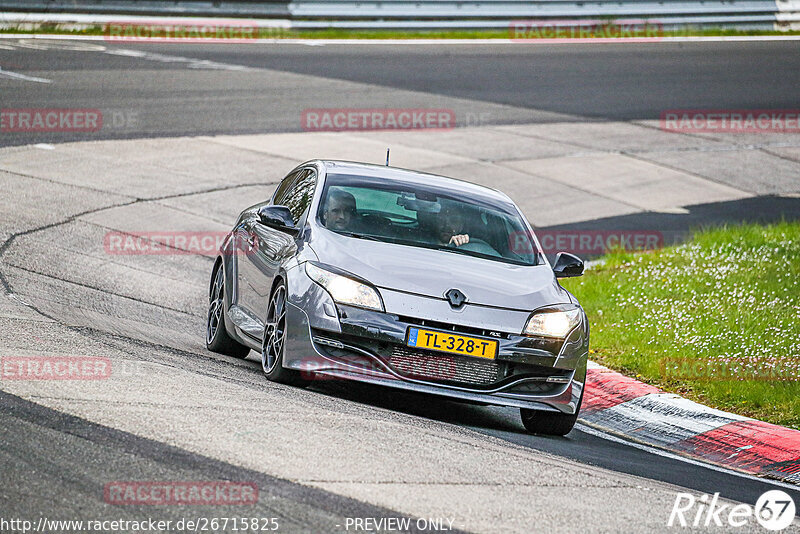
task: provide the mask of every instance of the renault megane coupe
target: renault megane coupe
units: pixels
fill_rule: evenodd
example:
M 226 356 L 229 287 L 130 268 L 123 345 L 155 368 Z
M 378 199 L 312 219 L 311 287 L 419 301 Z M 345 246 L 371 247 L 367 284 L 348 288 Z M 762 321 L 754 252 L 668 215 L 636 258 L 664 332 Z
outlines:
M 348 162 L 315 160 L 300 165 L 283 179 L 270 200 L 245 209 L 221 247 L 211 275 L 206 340 L 208 350 L 243 358 L 252 350 L 260 351 L 263 370 L 269 380 L 302 386 L 319 379 L 351 380 L 434 394 L 473 403 L 519 407 L 525 428 L 532 433 L 564 435 L 573 428 L 581 405 L 587 369 L 589 330 L 586 315 L 574 297 L 558 283 L 557 278 L 582 275 L 583 263 L 576 257 L 562 252 L 550 266 L 529 223 L 509 197 L 498 191 L 460 180 L 395 168 Z

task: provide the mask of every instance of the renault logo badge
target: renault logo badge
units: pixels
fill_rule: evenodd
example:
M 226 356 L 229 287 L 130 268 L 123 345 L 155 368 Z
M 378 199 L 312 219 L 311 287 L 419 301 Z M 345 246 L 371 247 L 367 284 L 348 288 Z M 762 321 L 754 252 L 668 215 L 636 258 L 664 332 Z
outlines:
M 467 298 L 460 290 L 456 289 L 449 289 L 445 294 L 445 296 L 453 308 L 459 308 L 466 302 Z

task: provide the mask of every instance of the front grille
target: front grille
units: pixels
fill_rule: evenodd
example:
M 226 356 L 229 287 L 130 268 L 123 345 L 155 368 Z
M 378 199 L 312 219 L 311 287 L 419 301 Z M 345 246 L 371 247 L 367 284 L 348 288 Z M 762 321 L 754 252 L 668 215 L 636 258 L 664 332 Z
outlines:
M 503 378 L 503 371 L 498 361 L 479 359 L 465 356 L 442 354 L 418 350 L 396 345 L 388 359 L 389 363 L 396 372 L 407 378 L 485 386 L 497 382 Z

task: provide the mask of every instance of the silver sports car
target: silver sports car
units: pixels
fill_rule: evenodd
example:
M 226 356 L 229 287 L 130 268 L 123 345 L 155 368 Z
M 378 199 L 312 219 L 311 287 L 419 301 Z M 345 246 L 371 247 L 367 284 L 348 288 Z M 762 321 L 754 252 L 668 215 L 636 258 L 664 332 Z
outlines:
M 221 248 L 211 275 L 206 341 L 209 350 L 243 358 L 252 350 L 260 351 L 263 370 L 269 380 L 304 386 L 313 380 L 347 379 L 439 395 L 470 402 L 519 407 L 524 425 L 532 433 L 563 435 L 571 431 L 580 410 L 587 367 L 589 331 L 586 315 L 574 297 L 558 283 L 557 278 L 582 275 L 583 263 L 573 255 L 561 253 L 551 267 L 541 250 L 531 227 L 515 204 L 501 192 L 463 181 L 402 169 L 348 162 L 315 160 L 300 165 L 282 180 L 271 199 L 244 210 Z

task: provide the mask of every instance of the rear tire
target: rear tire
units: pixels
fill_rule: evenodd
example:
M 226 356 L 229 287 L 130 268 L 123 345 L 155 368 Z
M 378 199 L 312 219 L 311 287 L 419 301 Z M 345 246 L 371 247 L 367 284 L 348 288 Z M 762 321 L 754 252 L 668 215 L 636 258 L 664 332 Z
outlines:
M 298 371 L 283 367 L 283 360 L 285 352 L 287 326 L 286 313 L 286 285 L 281 279 L 274 288 L 270 300 L 262 343 L 261 358 L 263 371 L 268 380 L 284 384 L 300 387 L 308 386 L 309 382 L 303 379 Z
M 579 416 L 579 412 L 582 404 L 583 393 L 582 391 L 575 413 L 571 415 L 561 413 L 520 408 L 520 413 L 523 425 L 529 433 L 536 434 L 558 436 L 564 436 L 572 430 Z
M 241 344 L 232 338 L 227 332 L 224 299 L 225 290 L 224 283 L 224 274 L 222 266 L 218 264 L 212 275 L 213 284 L 209 296 L 209 307 L 207 317 L 206 346 L 208 350 L 218 353 L 242 359 L 249 354 L 250 348 Z

